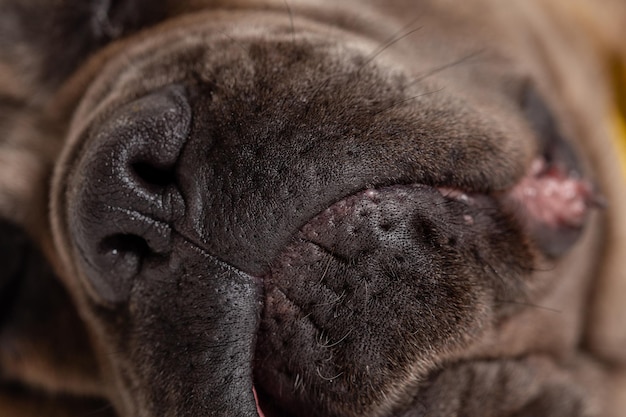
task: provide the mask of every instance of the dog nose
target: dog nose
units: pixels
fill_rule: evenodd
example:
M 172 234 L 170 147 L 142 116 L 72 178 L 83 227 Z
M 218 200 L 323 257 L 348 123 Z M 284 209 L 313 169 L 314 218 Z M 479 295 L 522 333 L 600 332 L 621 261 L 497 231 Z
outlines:
M 171 235 L 170 225 L 176 214 L 181 212 L 182 198 L 176 186 L 175 169 L 179 155 L 185 143 L 191 119 L 191 112 L 183 86 L 171 85 L 115 109 L 88 139 L 85 154 L 76 170 L 78 174 L 69 191 L 75 193 L 70 208 L 69 225 L 96 293 L 109 302 L 120 302 L 128 292 L 133 279 L 147 257 L 162 254 L 169 250 Z

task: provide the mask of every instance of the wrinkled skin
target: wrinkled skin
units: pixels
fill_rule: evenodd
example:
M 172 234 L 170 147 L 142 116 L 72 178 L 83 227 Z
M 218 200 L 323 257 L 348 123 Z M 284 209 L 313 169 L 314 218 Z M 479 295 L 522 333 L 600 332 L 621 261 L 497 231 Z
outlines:
M 381 10 L 327 4 L 236 2 L 222 8 L 218 2 L 177 3 L 132 1 L 79 8 L 65 1 L 47 8 L 62 40 L 71 27 L 84 28 L 83 41 L 55 56 L 53 49 L 36 58 L 42 72 L 29 75 L 40 85 L 41 97 L 22 113 L 6 99 L 7 114 L 37 119 L 34 135 L 51 135 L 40 176 L 52 175 L 52 185 L 41 193 L 52 207 L 7 217 L 6 253 L 42 257 L 15 228 L 21 221 L 53 266 L 34 270 L 7 254 L 8 273 L 0 281 L 3 297 L 22 297 L 4 310 L 0 334 L 0 366 L 9 382 L 101 398 L 111 403 L 97 413 L 144 417 L 163 416 L 369 417 L 414 416 L 565 416 L 610 415 L 601 394 L 608 379 L 589 352 L 580 350 L 589 284 L 600 259 L 596 250 L 601 239 L 600 195 L 594 179 L 598 174 L 584 144 L 591 139 L 548 83 L 550 62 L 542 62 L 497 20 L 498 9 L 469 21 L 466 10 L 451 10 L 437 1 L 380 3 Z M 7 346 L 44 346 L 52 350 L 77 352 L 56 361 L 34 349 L 32 355 L 50 368 L 45 374 L 15 360 Z M 546 184 L 568 185 L 573 191 L 565 197 L 526 198 L 529 190 L 541 193 Z M 5 0 L 6 17 L 43 13 L 35 0 L 20 6 Z M 70 397 L 57 406 L 61 416 L 83 411 Z M 34 32 L 21 40 L 35 51 L 48 41 Z M 75 323 L 44 342 L 30 335 L 49 335 L 56 322 Z M 46 332 L 25 312 L 32 307 L 50 323 Z M 35 283 L 44 282 L 54 296 L 44 303 Z M 7 44 L 17 32 L 7 28 L 0 39 Z

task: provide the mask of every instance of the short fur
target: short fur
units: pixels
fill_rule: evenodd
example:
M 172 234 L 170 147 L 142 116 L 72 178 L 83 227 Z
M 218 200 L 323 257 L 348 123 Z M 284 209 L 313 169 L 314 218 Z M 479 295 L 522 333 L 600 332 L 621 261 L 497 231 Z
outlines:
M 626 244 L 626 180 L 611 129 L 615 106 L 613 70 L 624 63 L 626 9 L 616 0 L 597 5 L 587 0 L 360 1 L 306 0 L 88 1 L 0 0 L 0 249 L 0 416 L 255 416 L 259 405 L 267 417 L 508 416 L 621 416 L 626 408 L 626 314 L 622 260 Z M 582 230 L 541 233 L 524 223 L 522 212 L 508 197 L 547 141 L 567 142 L 609 203 L 606 209 L 590 213 Z

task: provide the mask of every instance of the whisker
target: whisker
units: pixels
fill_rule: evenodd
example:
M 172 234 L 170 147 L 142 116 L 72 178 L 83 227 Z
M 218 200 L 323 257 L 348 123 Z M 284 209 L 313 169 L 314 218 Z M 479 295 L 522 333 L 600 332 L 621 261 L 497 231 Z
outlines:
M 288 0 L 283 0 L 288 13 L 291 27 L 292 40 L 292 44 L 295 44 L 295 31 L 294 18 L 292 9 L 288 3 Z
M 333 257 L 328 257 L 328 259 L 326 263 L 325 268 L 321 277 L 318 283 L 322 283 L 328 272 L 332 258 Z
M 443 87 L 436 90 L 430 91 L 423 93 L 410 97 L 395 102 L 387 107 L 380 110 L 374 113 L 372 116 L 376 116 L 389 110 L 397 107 L 405 103 L 416 99 L 422 97 L 430 95 L 435 94 L 445 89 Z
M 219 33 L 231 41 L 238 46 L 241 50 L 247 54 L 249 52 L 247 48 L 236 39 L 234 38 L 230 35 L 222 30 L 218 30 L 218 34 Z
M 419 18 L 419 17 L 414 19 L 391 36 L 387 39 L 368 56 L 357 70 L 357 74 L 360 71 L 379 56 L 386 50 L 398 42 L 419 31 L 423 28 L 422 26 L 412 29 L 407 32 L 405 32 L 407 29 L 414 25 Z
M 427 71 L 407 84 L 406 83 L 405 88 L 416 84 L 430 77 L 447 69 L 452 68 L 463 63 L 472 59 L 484 53 L 485 49 L 481 49 L 470 53 L 460 58 L 437 67 L 435 67 Z
M 315 100 L 323 89 L 327 87 L 330 83 L 332 79 L 341 77 L 347 75 L 343 73 L 339 72 L 332 74 L 328 75 L 322 82 L 318 84 L 317 88 L 311 93 L 307 99 L 306 106 L 304 110 L 304 116 L 308 116 L 313 104 L 315 104 Z
M 324 343 L 319 345 L 323 348 L 330 348 L 334 347 L 338 345 L 349 337 L 350 334 L 352 333 L 353 329 L 350 329 L 343 337 L 336 341 L 332 343 Z
M 341 294 L 336 295 L 336 298 L 333 300 L 327 302 L 314 304 L 315 307 L 325 306 L 329 306 L 334 304 L 338 304 L 346 295 L 346 291 L 344 289 Z
M 394 33 L 379 46 L 368 56 L 364 60 L 355 72 L 357 76 L 367 65 L 373 61 L 388 48 L 394 44 L 416 32 L 422 29 L 422 27 L 415 28 L 406 32 L 405 31 L 416 23 L 419 19 L 419 17 L 412 20 L 400 29 Z M 308 115 L 316 98 L 322 90 L 328 86 L 333 79 L 343 77 L 350 77 L 355 74 L 348 74 L 341 72 L 328 75 L 317 87 L 310 95 L 303 114 Z
M 315 369 L 317 373 L 320 378 L 327 381 L 332 381 L 339 377 L 339 376 L 343 375 L 344 372 L 341 372 L 336 375 L 332 377 L 326 377 L 322 375 L 320 370 L 319 367 Z
M 558 314 L 562 314 L 564 312 L 561 310 L 557 309 L 527 302 L 508 300 L 500 300 L 496 299 L 495 302 L 502 304 L 511 304 L 525 306 Z

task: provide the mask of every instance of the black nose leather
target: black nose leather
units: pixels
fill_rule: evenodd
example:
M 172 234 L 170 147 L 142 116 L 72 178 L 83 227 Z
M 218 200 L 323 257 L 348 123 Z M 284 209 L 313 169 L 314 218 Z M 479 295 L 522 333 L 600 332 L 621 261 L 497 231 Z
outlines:
M 77 169 L 73 187 L 74 196 L 70 211 L 70 229 L 83 259 L 87 273 L 97 294 L 110 302 L 120 301 L 127 295 L 133 278 L 139 271 L 146 258 L 161 255 L 170 250 L 171 224 L 182 211 L 182 198 L 176 187 L 175 166 L 187 137 L 192 114 L 183 87 L 174 85 L 154 92 L 115 110 L 88 140 L 87 149 Z

